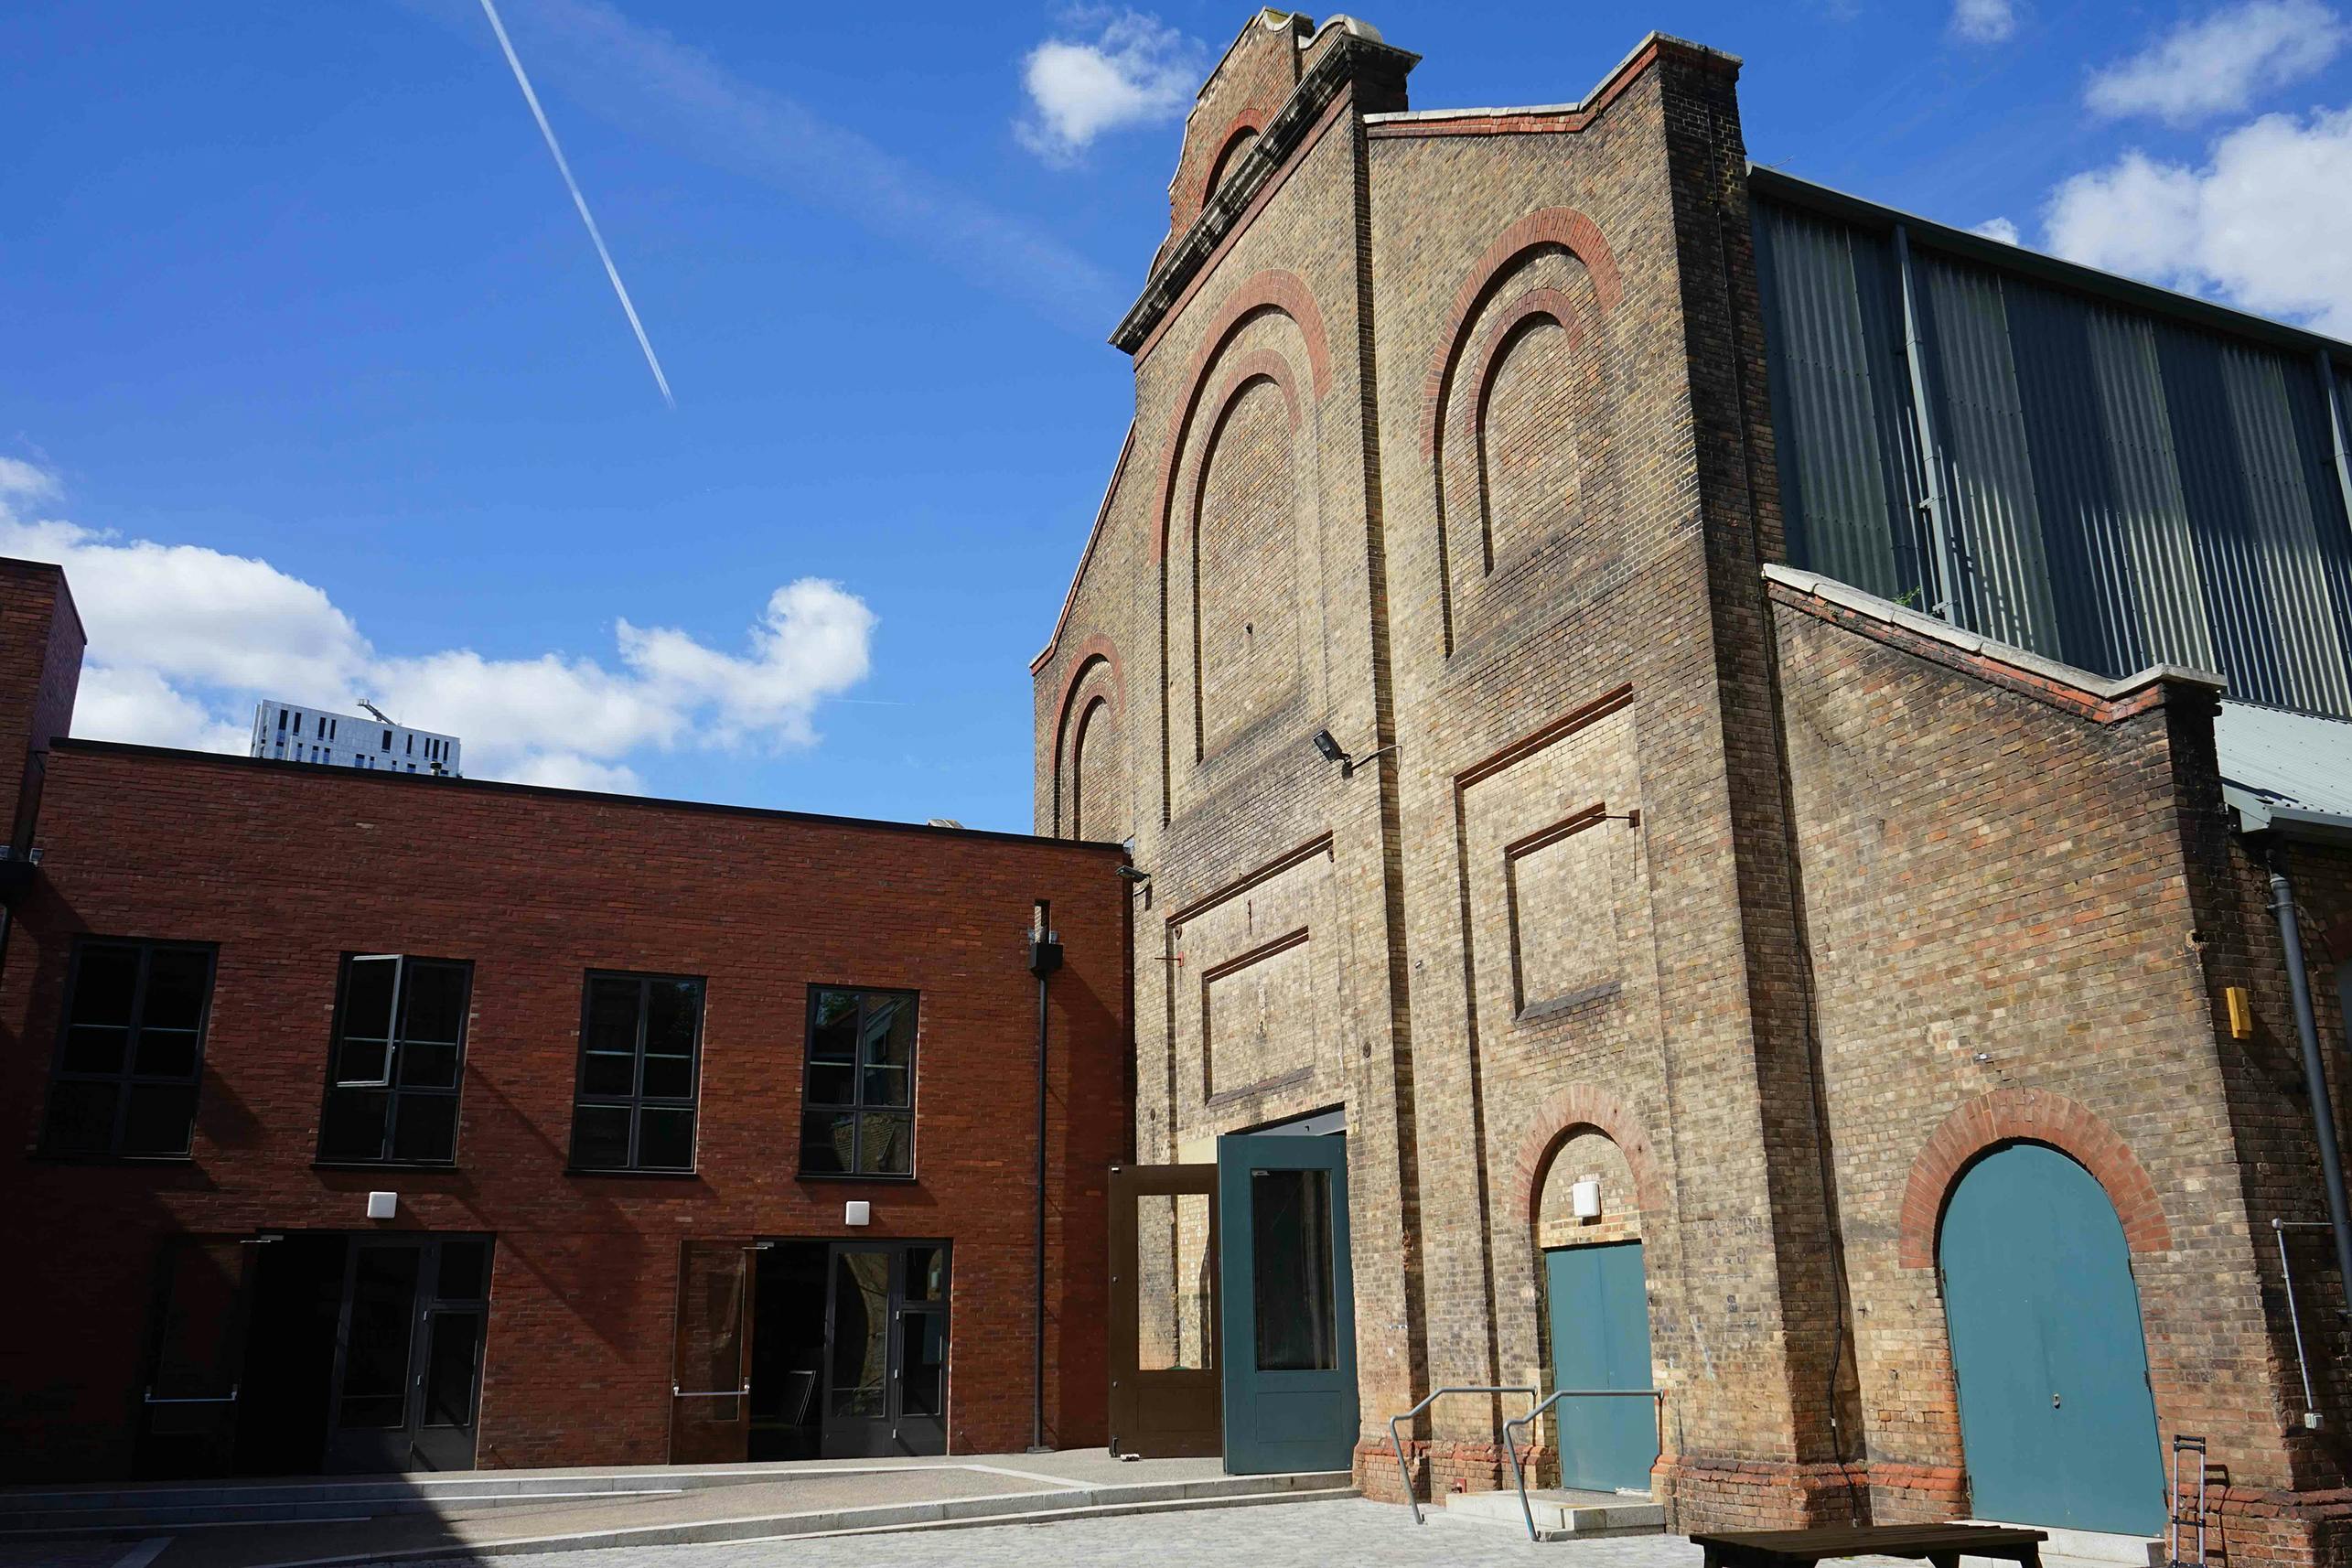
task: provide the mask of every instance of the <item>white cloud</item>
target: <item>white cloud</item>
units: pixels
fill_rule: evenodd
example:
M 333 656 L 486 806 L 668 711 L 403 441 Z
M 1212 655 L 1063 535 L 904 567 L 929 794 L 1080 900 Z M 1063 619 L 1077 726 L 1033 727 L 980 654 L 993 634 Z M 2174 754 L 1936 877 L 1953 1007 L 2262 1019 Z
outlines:
M 1206 50 L 1197 43 L 1149 15 L 1122 11 L 1075 13 L 1069 20 L 1076 27 L 1096 26 L 1092 38 L 1050 38 L 1030 52 L 1023 63 L 1023 83 L 1030 102 L 1030 113 L 1014 125 L 1017 140 L 1048 162 L 1064 166 L 1077 159 L 1103 132 L 1176 118 L 1195 94 L 1206 67 Z
M 2070 259 L 2187 290 L 2218 295 L 2250 310 L 2307 320 L 2322 331 L 2352 336 L 2352 202 L 2321 199 L 2316 193 L 2352 191 L 2352 109 L 2263 116 L 2218 137 L 2203 167 L 2157 160 L 2132 150 L 2109 166 L 2076 176 L 2055 189 L 2045 214 L 2051 249 Z
M 58 486 L 54 476 L 29 462 L 0 456 L 0 500 L 9 498 L 35 501 L 48 499 L 57 493 Z
M 1955 0 L 1950 21 L 1952 32 L 1971 42 L 1990 45 L 2006 41 L 2015 32 L 2016 19 L 2014 0 Z
M 2016 245 L 2022 242 L 2021 231 L 2015 222 L 2004 216 L 1995 216 L 1971 226 L 1969 231 L 2006 244 Z
M 816 705 L 865 677 L 875 618 L 863 602 L 833 582 L 804 577 L 774 591 L 741 654 L 708 647 L 683 630 L 615 623 L 618 666 L 550 652 L 532 659 L 492 659 L 465 649 L 403 657 L 382 657 L 324 592 L 261 561 L 194 546 L 121 539 L 65 521 L 24 515 L 24 503 L 59 493 L 53 475 L 35 465 L 0 457 L 0 553 L 57 563 L 66 569 L 91 641 L 73 726 L 77 736 L 220 751 L 243 751 L 253 702 L 265 694 L 341 707 L 363 693 L 408 720 L 462 737 L 469 773 L 587 789 L 636 790 L 642 783 L 626 758 L 649 748 L 813 745 Z
M 2319 0 L 2246 0 L 2180 25 L 2130 59 L 2093 73 L 2085 91 L 2090 109 L 2106 116 L 2153 115 L 2175 125 L 2249 109 L 2259 94 L 2307 78 L 2324 69 L 2342 48 L 2347 35 L 2343 20 Z

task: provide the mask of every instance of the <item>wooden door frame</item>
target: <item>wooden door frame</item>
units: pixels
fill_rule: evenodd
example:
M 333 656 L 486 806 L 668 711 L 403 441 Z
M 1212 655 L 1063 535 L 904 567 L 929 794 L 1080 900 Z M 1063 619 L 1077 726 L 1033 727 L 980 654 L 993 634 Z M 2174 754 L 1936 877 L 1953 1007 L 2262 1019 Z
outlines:
M 1112 1165 L 1110 1174 L 1110 1297 L 1108 1346 L 1110 1449 L 1146 1457 L 1206 1457 L 1222 1451 L 1222 1317 L 1216 1164 Z M 1144 1369 L 1140 1368 L 1140 1245 L 1137 1200 L 1146 1197 L 1200 1195 L 1206 1201 L 1208 1219 L 1206 1263 L 1210 1279 L 1210 1303 L 1203 1326 L 1209 1350 L 1206 1368 Z M 1155 1386 L 1204 1399 L 1217 1414 L 1215 1441 L 1204 1442 L 1198 1434 L 1165 1435 L 1145 1430 L 1142 1402 Z

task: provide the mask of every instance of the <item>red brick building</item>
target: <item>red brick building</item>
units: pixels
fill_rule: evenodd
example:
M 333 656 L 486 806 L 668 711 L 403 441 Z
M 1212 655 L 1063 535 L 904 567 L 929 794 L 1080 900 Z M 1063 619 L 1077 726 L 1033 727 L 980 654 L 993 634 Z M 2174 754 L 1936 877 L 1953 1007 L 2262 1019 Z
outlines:
M 1103 1441 L 1103 1179 L 1127 1141 L 1125 903 L 1117 847 L 64 741 L 82 638 L 59 573 L 13 562 L 0 567 L 0 774 L 23 780 L 0 986 L 0 1185 L 11 1251 L 29 1276 L 0 1359 L 0 1442 L 19 1477 L 602 1464 L 818 1454 L 1016 1450 L 1031 1443 L 1034 1395 L 1049 1444 Z M 1045 1057 L 1044 1259 L 1037 1254 L 1040 984 Z M 1065 959 L 1040 982 L 1028 933 L 1041 918 Z M 1045 1384 L 1031 1381 L 1042 1309 Z

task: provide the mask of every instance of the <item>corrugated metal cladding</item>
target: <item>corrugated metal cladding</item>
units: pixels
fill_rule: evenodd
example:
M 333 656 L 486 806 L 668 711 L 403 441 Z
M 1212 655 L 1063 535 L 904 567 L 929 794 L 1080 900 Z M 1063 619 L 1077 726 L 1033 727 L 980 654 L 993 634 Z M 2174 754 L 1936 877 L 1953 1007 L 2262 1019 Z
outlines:
M 2110 676 L 2168 661 L 2223 671 L 2236 698 L 2320 714 L 2352 717 L 2352 541 L 2319 360 L 1937 251 L 1913 231 L 1911 242 L 1929 427 L 1939 449 L 1955 578 L 1951 618 L 1969 628 Z M 1759 196 L 1753 201 L 1779 462 L 1792 564 L 1898 601 L 1932 609 L 1939 601 L 1938 552 L 1906 351 L 1901 280 L 1892 233 Z M 2352 371 L 2337 375 L 2344 406 L 2352 410 Z

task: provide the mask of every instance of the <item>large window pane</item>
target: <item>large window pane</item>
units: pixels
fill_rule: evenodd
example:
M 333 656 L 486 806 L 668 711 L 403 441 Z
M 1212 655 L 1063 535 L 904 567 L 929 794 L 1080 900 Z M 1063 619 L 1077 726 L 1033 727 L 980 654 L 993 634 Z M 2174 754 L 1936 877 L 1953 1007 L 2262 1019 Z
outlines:
M 575 1107 L 572 1137 L 572 1165 L 585 1169 L 616 1169 L 628 1167 L 629 1155 L 630 1110 L 623 1105 L 594 1105 L 583 1103 Z
M 408 1369 L 420 1251 L 413 1246 L 379 1246 L 360 1248 L 353 1271 L 338 1423 L 345 1428 L 393 1428 L 405 1424 Z
M 1262 1370 L 1324 1370 L 1337 1368 L 1336 1306 L 1332 1297 L 1330 1183 L 1327 1170 L 1251 1170 L 1251 1206 L 1256 1367 Z
M 69 1018 L 74 1025 L 130 1025 L 142 950 L 135 946 L 91 943 L 81 950 Z
M 434 1094 L 401 1096 L 395 1109 L 392 1155 L 393 1160 L 436 1163 L 454 1157 L 458 1103 L 455 1095 Z
M 51 1153 L 62 1155 L 104 1154 L 111 1151 L 122 1085 L 110 1081 L 60 1080 L 53 1086 L 48 1112 L 48 1145 Z
M 391 1097 L 387 1090 L 333 1088 L 329 1091 L 321 1122 L 320 1158 L 340 1161 L 377 1160 L 384 1157 L 385 1129 Z
M 53 1155 L 183 1158 L 190 1153 L 212 961 L 209 948 L 180 943 L 93 938 L 80 944 L 72 959 L 42 1144 Z
M 210 955 L 200 950 L 188 949 L 158 949 L 151 958 L 140 1019 L 143 1028 L 164 1028 L 197 1031 L 209 992 Z
M 196 1076 L 199 1038 L 195 1029 L 159 1029 L 150 1026 L 139 1030 L 132 1070 L 138 1077 L 158 1077 L 191 1079 Z
M 123 1134 L 123 1154 L 135 1155 L 185 1155 L 190 1144 L 196 1090 L 192 1083 L 147 1083 L 135 1081 L 129 1087 Z
M 127 1026 L 97 1026 L 75 1025 L 68 1026 L 61 1060 L 63 1071 L 95 1074 L 118 1074 L 122 1072 L 131 1034 Z
M 693 1169 L 697 1075 L 703 983 L 692 977 L 591 974 L 585 982 L 572 1165 L 581 1169 L 683 1172 Z
M 425 1402 L 422 1424 L 428 1426 L 465 1426 L 472 1420 L 476 1353 L 481 1336 L 481 1316 L 475 1312 L 435 1312 L 431 1318 L 424 1390 Z
M 460 1038 L 467 987 L 465 971 L 458 965 L 412 962 L 407 979 L 402 1037 L 408 1042 L 435 1042 L 454 1046 Z
M 693 1166 L 694 1112 L 680 1109 L 649 1107 L 639 1112 L 638 1164 L 644 1169 L 688 1170 Z
M 911 1171 L 911 1118 L 904 1115 L 869 1113 L 860 1117 L 859 1138 L 859 1171 L 867 1173 L 902 1176 Z
M 800 1168 L 803 1174 L 821 1175 L 846 1174 L 854 1169 L 856 1119 L 855 1112 L 812 1110 L 804 1114 L 801 1147 Z
M 913 993 L 814 986 L 810 997 L 800 1171 L 805 1176 L 911 1176 L 918 999 Z
M 322 1119 L 320 1158 L 340 1161 L 448 1164 L 455 1160 L 471 968 L 464 961 L 360 953 L 346 956 L 327 1105 Z

